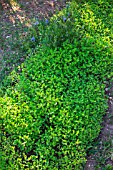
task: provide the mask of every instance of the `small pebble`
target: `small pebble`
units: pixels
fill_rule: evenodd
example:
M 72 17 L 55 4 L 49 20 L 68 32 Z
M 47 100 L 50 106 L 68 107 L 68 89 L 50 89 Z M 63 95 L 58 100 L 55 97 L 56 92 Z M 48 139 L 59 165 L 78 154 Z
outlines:
M 106 88 L 105 87 L 105 91 L 108 91 L 110 89 Z
M 113 140 L 111 140 L 111 144 L 113 147 Z
M 111 155 L 111 159 L 113 162 L 113 152 Z
M 11 37 L 11 34 L 10 36 L 6 36 L 6 39 Z

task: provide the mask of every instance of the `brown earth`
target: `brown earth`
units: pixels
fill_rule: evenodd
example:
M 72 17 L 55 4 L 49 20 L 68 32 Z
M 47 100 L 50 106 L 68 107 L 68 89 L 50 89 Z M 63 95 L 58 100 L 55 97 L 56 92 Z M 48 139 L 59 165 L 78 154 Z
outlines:
M 105 92 L 108 96 L 108 110 L 106 114 L 103 119 L 102 127 L 103 127 L 98 138 L 98 139 L 94 140 L 99 142 L 99 144 L 97 148 L 96 146 L 97 152 L 96 150 L 96 154 L 90 154 L 87 158 L 87 162 L 85 167 L 84 170 L 102 170 L 104 169 L 102 168 L 106 167 L 106 169 L 103 170 L 106 170 L 113 170 L 113 88 L 113 82 L 106 86 Z M 108 168 L 110 164 L 110 168 L 112 168 L 112 169 L 107 169 L 107 167 L 108 165 Z M 101 156 L 104 161 L 102 162 L 100 162 L 101 160 Z M 99 168 L 98 164 L 102 165 Z M 106 144 L 105 143 L 109 145 L 107 146 L 103 145 Z
M 29 27 L 33 25 L 35 21 L 43 19 L 46 19 L 52 16 L 55 12 L 55 11 L 60 10 L 64 7 L 66 6 L 66 2 L 70 0 L 0 0 L 0 80 L 1 82 L 4 77 L 7 74 L 22 62 L 24 61 L 25 57 L 25 55 L 21 52 L 20 48 L 22 44 L 22 42 L 25 36 L 27 36 L 27 32 Z

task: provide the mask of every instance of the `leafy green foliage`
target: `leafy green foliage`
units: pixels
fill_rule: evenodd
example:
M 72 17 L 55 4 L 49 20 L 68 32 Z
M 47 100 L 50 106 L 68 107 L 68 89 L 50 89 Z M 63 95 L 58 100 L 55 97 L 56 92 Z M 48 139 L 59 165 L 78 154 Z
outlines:
M 46 29 L 42 27 L 39 32 L 40 38 L 35 37 L 37 46 L 35 49 L 35 54 L 31 54 L 21 67 L 21 73 L 12 73 L 2 87 L 2 95 L 0 99 L 1 103 L 1 117 L 2 161 L 2 169 L 9 169 L 41 169 L 45 170 L 48 169 L 61 170 L 65 169 L 69 170 L 73 169 L 80 170 L 85 162 L 86 150 L 91 147 L 91 143 L 98 135 L 101 128 L 102 117 L 107 107 L 107 104 L 104 92 L 105 85 L 102 83 L 111 76 L 112 56 L 111 40 L 109 35 L 111 35 L 101 20 L 97 18 L 91 7 L 88 3 L 82 6 L 72 2 L 71 7 L 53 17 L 50 24 L 46 26 Z M 69 14 L 69 18 L 66 17 L 68 9 Z M 27 44 L 27 48 L 32 44 Z M 58 22 L 56 23 L 55 16 Z M 7 87 L 5 91 L 3 89 Z
M 46 24 L 44 20 L 43 21 L 39 21 L 39 24 L 34 26 L 30 28 L 29 35 L 23 47 L 24 51 L 29 50 L 29 47 L 34 48 L 38 45 L 39 47 L 44 46 L 49 46 L 50 48 L 61 47 L 63 42 L 67 40 L 72 44 L 75 38 L 79 41 L 82 38 L 88 36 L 92 36 L 96 38 L 97 40 L 98 36 L 110 39 L 110 41 L 113 37 L 112 16 L 113 11 L 112 10 L 112 2 L 106 2 L 102 0 L 102 1 L 93 3 L 89 2 L 89 3 L 78 4 L 75 2 L 71 2 L 71 4 L 68 4 L 66 8 L 59 13 L 55 15 L 50 19 L 49 24 Z M 29 41 L 31 37 L 35 36 L 36 40 L 37 41 L 33 42 Z

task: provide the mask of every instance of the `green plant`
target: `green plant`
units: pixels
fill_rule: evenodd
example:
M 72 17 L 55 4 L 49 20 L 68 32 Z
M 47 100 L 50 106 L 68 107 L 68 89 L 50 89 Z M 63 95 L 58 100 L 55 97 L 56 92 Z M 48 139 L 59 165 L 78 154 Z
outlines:
M 102 0 L 102 1 L 98 2 L 98 1 L 91 3 L 93 2 L 85 3 L 77 3 L 74 1 L 70 3 L 60 12 L 59 12 L 52 17 L 50 19 L 48 24 L 46 24 L 46 20 L 41 21 L 37 21 L 40 23 L 36 24 L 34 22 L 34 26 L 30 28 L 28 37 L 24 43 L 23 48 L 25 51 L 30 49 L 29 48 L 35 48 L 38 44 L 39 48 L 41 46 L 47 46 L 51 48 L 60 47 L 61 47 L 63 42 L 67 40 L 71 43 L 73 43 L 75 37 L 78 41 L 87 36 L 95 36 L 96 39 L 99 36 L 106 38 L 108 41 L 112 41 L 113 36 L 112 27 L 112 2 L 106 2 Z M 30 39 L 31 37 L 35 37 L 36 41 L 31 43 Z
M 113 166 L 111 165 L 107 165 L 105 168 L 105 170 L 112 170 L 113 168 Z
M 41 50 L 35 55 L 30 57 L 25 63 L 22 73 L 18 77 L 18 81 L 14 86 L 7 89 L 5 96 L 1 98 L 2 108 L 2 120 L 3 136 L 2 141 L 3 149 L 7 156 L 4 158 L 8 160 L 10 166 L 19 166 L 24 168 L 29 165 L 29 168 L 38 166 L 43 169 L 49 168 L 50 169 L 73 169 L 73 167 L 80 168 L 80 164 L 85 161 L 85 151 L 94 138 L 96 138 L 100 130 L 100 123 L 102 119 L 102 114 L 107 106 L 104 97 L 104 90 L 105 86 L 102 83 L 103 78 L 106 74 L 106 65 L 109 60 L 109 56 L 101 55 L 100 57 L 100 49 L 103 50 L 95 42 L 93 53 L 90 42 L 90 48 L 84 39 L 80 42 L 75 41 L 73 44 L 67 42 L 63 43 L 63 48 L 59 48 L 54 50 L 47 50 L 46 53 Z M 104 60 L 104 65 L 99 64 L 100 58 Z M 91 50 L 93 56 L 87 57 Z M 83 46 L 80 46 L 82 42 Z
M 1 103 L 1 119 L 2 159 L 4 169 L 26 169 L 61 170 L 65 169 L 69 170 L 73 169 L 80 170 L 85 162 L 86 151 L 91 147 L 93 141 L 99 134 L 101 127 L 102 118 L 107 108 L 107 101 L 104 92 L 105 86 L 103 82 L 112 75 L 111 71 L 112 65 L 112 47 L 110 39 L 106 32 L 106 28 L 102 21 L 95 16 L 89 4 L 82 6 L 72 2 L 70 9 L 70 19 L 62 18 L 65 14 L 65 10 L 51 19 L 53 22 L 46 26 L 46 30 L 40 29 L 39 33 L 40 37 L 39 42 L 37 37 L 32 38 L 35 44 L 34 38 L 37 38 L 35 51 L 30 56 L 21 67 L 21 72 L 18 73 L 14 72 L 5 81 L 3 86 L 1 89 L 2 94 L 0 99 Z M 52 27 L 55 20 L 57 16 L 59 22 Z M 27 45 L 28 50 L 31 51 L 32 46 Z M 68 30 L 66 26 L 70 26 Z M 33 34 L 30 38 L 34 36 Z M 75 10 L 76 5 L 77 9 Z

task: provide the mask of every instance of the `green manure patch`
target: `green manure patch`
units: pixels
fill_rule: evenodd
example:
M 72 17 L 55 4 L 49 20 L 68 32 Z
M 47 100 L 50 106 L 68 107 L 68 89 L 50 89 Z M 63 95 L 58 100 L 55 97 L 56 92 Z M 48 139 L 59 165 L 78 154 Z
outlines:
M 67 14 L 67 9 L 58 14 L 52 18 L 50 23 L 45 30 L 44 35 L 40 36 L 40 42 L 33 40 L 32 43 L 36 43 L 36 47 L 34 53 L 30 53 L 30 57 L 18 68 L 18 72 L 14 71 L 6 79 L 1 89 L 0 106 L 1 140 L 1 169 L 5 170 L 9 169 L 48 170 L 54 169 L 55 170 L 69 170 L 74 169 L 78 170 L 82 169 L 86 161 L 86 152 L 92 145 L 93 140 L 97 137 L 100 131 L 101 127 L 102 118 L 107 108 L 107 98 L 104 92 L 106 79 L 112 77 L 112 55 L 111 32 L 100 19 L 98 19 L 88 3 L 82 6 L 72 2 L 68 8 L 68 12 L 70 12 L 69 18 L 61 18 Z M 26 49 L 31 52 L 32 45 L 27 44 Z M 52 25 L 56 18 L 59 22 L 53 28 Z M 67 24 L 70 28 L 67 30 Z

